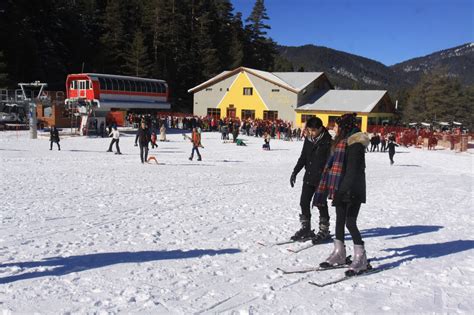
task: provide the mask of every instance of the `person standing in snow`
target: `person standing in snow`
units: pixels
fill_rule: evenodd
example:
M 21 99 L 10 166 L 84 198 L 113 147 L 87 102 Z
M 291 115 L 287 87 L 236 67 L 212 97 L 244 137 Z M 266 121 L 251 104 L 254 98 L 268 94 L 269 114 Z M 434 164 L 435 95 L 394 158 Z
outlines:
M 54 143 L 56 143 L 58 148 L 58 152 L 60 149 L 60 145 L 59 143 L 60 141 L 58 128 L 57 130 L 56 126 L 52 126 L 52 127 L 50 130 L 50 150 L 52 150 L 53 144 Z
M 138 146 L 138 142 L 140 133 L 142 131 L 139 131 L 143 128 L 140 126 L 142 126 L 144 122 L 142 119 L 142 121 L 139 125 L 136 135 L 135 139 L 134 146 Z
M 140 148 L 140 153 L 141 163 L 143 163 L 147 161 L 148 157 L 148 149 L 149 151 L 148 144 L 150 140 L 148 127 L 147 129 L 145 122 L 143 120 L 137 134 L 139 146 Z
M 270 135 L 266 132 L 265 132 L 263 137 L 264 139 L 264 144 L 262 146 L 263 149 L 266 150 L 270 150 L 270 139 L 271 139 Z
M 107 151 L 108 152 L 112 152 L 112 147 L 115 142 L 117 152 L 114 154 L 122 154 L 120 151 L 119 144 L 119 140 L 120 134 L 116 126 L 113 126 L 112 131 L 109 135 L 109 137 L 112 136 L 112 140 Z
M 160 142 L 165 142 L 166 140 L 166 128 L 164 124 L 163 123 L 160 129 Z
M 332 148 L 332 154 L 327 163 L 320 182 L 316 192 L 315 205 L 321 204 L 327 197 L 333 200 L 333 204 L 336 208 L 336 237 L 333 251 L 325 261 L 319 265 L 323 267 L 328 267 L 336 265 L 342 265 L 346 263 L 346 252 L 344 242 L 344 230 L 346 225 L 351 235 L 354 245 L 353 261 L 346 272 L 347 277 L 361 273 L 368 269 L 368 264 L 363 240 L 357 225 L 357 219 L 361 204 L 366 202 L 365 159 L 365 149 L 370 141 L 367 135 L 361 132 L 356 123 L 356 113 L 348 113 L 336 119 L 336 136 Z
M 189 160 L 193 160 L 195 150 L 198 156 L 198 161 L 201 161 L 202 159 L 201 155 L 199 151 L 199 146 L 201 146 L 201 136 L 199 132 L 198 133 L 197 128 L 193 128 L 192 131 L 191 141 L 193 145 L 191 156 L 190 155 Z
M 394 160 L 393 159 L 395 152 L 395 147 L 398 147 L 398 143 L 397 145 L 393 140 L 389 140 L 389 142 L 387 146 L 389 155 L 390 163 L 392 165 L 394 164 Z
M 303 147 L 299 158 L 290 177 L 290 186 L 294 187 L 297 175 L 304 167 L 305 171 L 303 179 L 303 185 L 300 200 L 301 213 L 299 217 L 301 225 L 301 229 L 296 232 L 290 239 L 294 241 L 311 238 L 314 244 L 320 242 L 330 236 L 329 229 L 329 215 L 327 201 L 318 206 L 319 214 L 319 230 L 316 235 L 311 228 L 311 203 L 330 152 L 332 139 L 329 133 L 323 125 L 322 120 L 316 117 L 312 117 L 307 121 L 306 126 L 308 134 L 304 141 Z

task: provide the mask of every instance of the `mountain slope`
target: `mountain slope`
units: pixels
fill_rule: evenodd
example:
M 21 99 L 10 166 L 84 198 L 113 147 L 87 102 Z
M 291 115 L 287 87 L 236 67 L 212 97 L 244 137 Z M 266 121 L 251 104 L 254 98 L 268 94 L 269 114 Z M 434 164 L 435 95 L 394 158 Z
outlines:
M 306 71 L 323 71 L 327 73 L 330 79 L 338 88 L 347 89 L 359 88 L 364 89 L 386 89 L 394 91 L 400 88 L 412 86 L 417 83 L 422 75 L 438 68 L 443 68 L 452 76 L 458 78 L 464 84 L 474 84 L 474 43 L 468 43 L 463 45 L 434 53 L 430 55 L 409 60 L 389 67 L 379 62 L 363 57 L 321 46 L 307 45 L 297 47 L 279 46 L 278 51 L 281 56 L 289 60 L 293 65 L 295 70 L 302 68 Z
M 429 55 L 408 60 L 390 67 L 391 69 L 402 77 L 404 81 L 410 84 L 415 84 L 418 82 L 422 75 L 430 72 L 438 68 L 441 68 L 446 71 L 450 76 L 457 77 L 462 83 L 467 85 L 474 84 L 474 43 L 468 43 L 463 45 L 433 53 Z

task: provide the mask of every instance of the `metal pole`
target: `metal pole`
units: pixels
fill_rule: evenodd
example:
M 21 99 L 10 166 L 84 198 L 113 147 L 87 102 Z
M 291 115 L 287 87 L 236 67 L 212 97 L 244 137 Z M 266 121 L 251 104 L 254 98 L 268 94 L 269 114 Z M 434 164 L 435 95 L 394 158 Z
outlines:
M 36 109 L 36 105 L 34 102 L 30 102 L 32 103 L 29 103 L 29 121 L 30 139 L 37 139 L 37 120 Z

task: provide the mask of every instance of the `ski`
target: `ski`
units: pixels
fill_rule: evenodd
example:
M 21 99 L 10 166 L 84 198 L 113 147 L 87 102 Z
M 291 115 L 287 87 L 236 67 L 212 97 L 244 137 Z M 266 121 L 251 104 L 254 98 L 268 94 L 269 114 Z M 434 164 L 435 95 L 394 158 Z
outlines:
M 287 250 L 293 253 L 298 253 L 302 251 L 306 250 L 320 244 L 322 244 L 332 240 L 331 236 L 330 238 L 329 236 L 328 238 L 320 240 L 316 243 L 307 244 L 304 246 L 296 248 L 288 248 Z
M 257 244 L 264 246 L 278 246 L 290 244 L 295 243 L 303 243 L 307 241 L 311 240 L 311 238 L 304 238 L 306 239 L 294 240 L 289 240 L 283 241 L 267 244 L 265 242 L 261 241 L 257 241 Z
M 277 268 L 277 270 L 282 271 L 284 275 L 285 274 L 291 274 L 302 273 L 315 272 L 331 270 L 336 269 L 347 268 L 352 263 L 351 256 L 352 255 L 346 256 L 346 260 L 345 264 L 323 267 L 320 266 L 316 267 L 305 268 L 299 269 L 289 270 L 281 268 Z
M 323 287 L 335 284 L 354 278 L 362 277 L 368 275 L 374 274 L 389 269 L 387 268 L 375 268 L 369 267 L 371 268 L 367 270 L 359 274 L 358 274 L 351 276 L 344 276 L 338 279 L 333 280 L 325 283 L 318 283 L 311 281 L 310 280 L 309 284 L 314 285 L 318 287 Z
M 330 270 L 337 269 L 347 268 L 350 265 L 336 265 L 338 266 L 326 267 L 328 268 L 320 267 L 314 267 L 299 269 L 292 270 L 288 270 L 280 268 L 278 268 L 276 269 L 280 271 L 284 274 L 297 274 L 313 272 L 317 272 Z

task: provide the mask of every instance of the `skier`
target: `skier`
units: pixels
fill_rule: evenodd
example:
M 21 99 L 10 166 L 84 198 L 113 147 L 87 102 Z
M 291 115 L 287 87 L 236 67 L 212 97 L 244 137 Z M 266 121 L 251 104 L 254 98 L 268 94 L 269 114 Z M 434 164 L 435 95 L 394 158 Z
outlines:
M 321 267 L 328 267 L 346 264 L 346 254 L 344 242 L 344 225 L 348 228 L 354 243 L 354 250 L 353 261 L 346 272 L 346 276 L 351 276 L 362 273 L 368 269 L 368 264 L 364 245 L 357 224 L 357 218 L 361 204 L 366 202 L 365 159 L 365 149 L 370 141 L 367 135 L 359 130 L 356 123 L 356 113 L 348 113 L 336 119 L 336 137 L 332 147 L 332 154 L 327 163 L 320 182 L 316 192 L 315 201 L 316 205 L 320 204 L 328 198 L 333 200 L 333 204 L 336 208 L 336 238 L 334 242 L 334 249 L 326 261 L 320 264 Z
M 50 131 L 50 150 L 52 150 L 53 144 L 54 143 L 56 143 L 58 147 L 58 151 L 60 151 L 60 145 L 59 143 L 60 141 L 58 128 L 57 130 L 56 126 L 52 126 L 51 130 Z
M 193 161 L 194 152 L 196 151 L 198 158 L 197 160 L 201 162 L 202 158 L 199 151 L 199 146 L 201 146 L 201 136 L 198 132 L 196 128 L 193 128 L 192 130 L 192 134 L 191 141 L 193 145 L 191 156 L 190 155 L 189 160 Z
M 316 191 L 316 187 L 319 183 L 321 176 L 323 170 L 330 152 L 331 142 L 331 137 L 320 119 L 316 117 L 312 117 L 307 121 L 306 126 L 308 134 L 304 141 L 303 148 L 300 156 L 290 178 L 290 186 L 294 187 L 297 175 L 304 166 L 305 172 L 300 200 L 301 212 L 300 216 L 301 228 L 290 239 L 295 241 L 307 239 L 311 238 L 315 244 L 320 242 L 330 236 L 329 229 L 329 217 L 327 201 L 318 206 L 319 214 L 319 230 L 316 235 L 311 228 L 311 202 Z
M 149 135 L 149 131 L 144 121 L 141 124 L 140 129 L 139 127 L 137 135 L 138 137 L 138 141 L 140 149 L 140 154 L 141 162 L 142 164 L 147 161 L 148 157 L 148 144 L 150 140 Z
M 398 147 L 398 143 L 397 145 L 393 140 L 389 140 L 389 142 L 387 146 L 388 148 L 390 163 L 392 165 L 394 164 L 394 160 L 393 159 L 395 152 L 395 147 Z
M 119 144 L 119 140 L 120 134 L 116 126 L 113 126 L 112 131 L 109 135 L 109 137 L 112 136 L 113 138 L 107 151 L 108 152 L 112 152 L 112 147 L 114 143 L 116 144 L 116 148 L 117 152 L 114 154 L 122 154 L 120 151 Z

